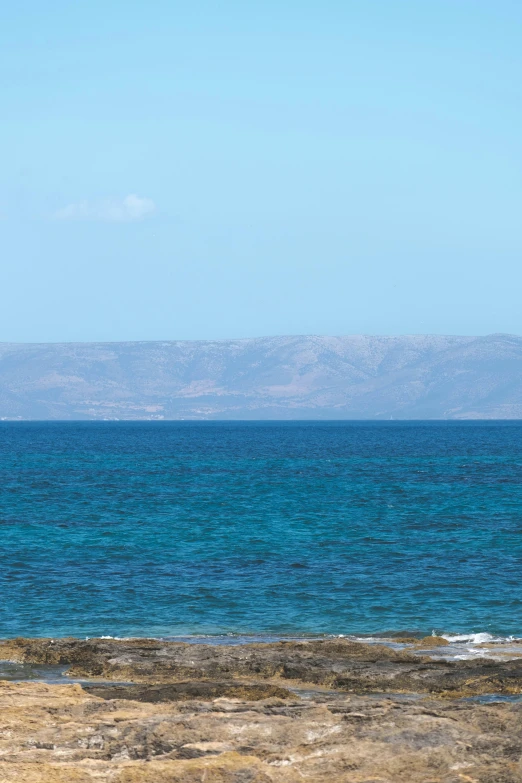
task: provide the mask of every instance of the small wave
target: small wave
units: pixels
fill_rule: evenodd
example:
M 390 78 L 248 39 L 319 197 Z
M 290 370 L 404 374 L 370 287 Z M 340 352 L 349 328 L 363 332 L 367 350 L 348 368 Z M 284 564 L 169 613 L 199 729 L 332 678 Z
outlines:
M 520 644 L 522 638 L 515 636 L 497 636 L 488 632 L 460 633 L 439 633 L 432 631 L 432 637 L 443 638 L 448 642 L 448 646 L 430 646 L 428 638 L 424 638 L 418 633 L 407 636 L 397 635 L 349 636 L 345 638 L 368 644 L 382 644 L 395 649 L 407 649 L 416 654 L 427 655 L 435 659 L 456 660 L 468 660 L 482 658 L 504 658 L 515 659 L 522 655 Z M 417 643 L 413 642 L 417 638 Z
M 493 643 L 506 643 L 520 641 L 519 637 L 511 636 L 505 637 L 495 636 L 486 632 L 477 632 L 479 633 L 459 634 L 441 634 L 442 638 L 446 639 L 450 644 L 466 644 L 473 645 Z M 437 635 L 434 632 L 433 635 Z

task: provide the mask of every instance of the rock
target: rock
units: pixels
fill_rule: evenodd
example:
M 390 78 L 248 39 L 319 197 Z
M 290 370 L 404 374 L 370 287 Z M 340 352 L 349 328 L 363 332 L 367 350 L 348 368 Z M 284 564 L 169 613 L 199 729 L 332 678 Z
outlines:
M 178 683 L 197 680 L 207 680 L 215 682 L 243 679 L 252 682 L 268 681 L 275 685 L 305 684 L 350 692 L 402 692 L 435 693 L 450 696 L 471 696 L 487 693 L 522 694 L 522 659 L 501 661 L 484 658 L 464 661 L 435 660 L 405 651 L 397 651 L 383 645 L 370 645 L 341 639 L 224 646 L 179 643 L 144 639 L 118 640 L 94 639 L 88 640 L 66 639 L 16 639 L 0 643 L 0 658 L 29 663 L 54 663 L 70 666 L 69 673 L 76 677 L 101 677 L 107 680 L 141 683 Z
M 253 701 L 270 698 L 276 698 L 283 699 L 292 698 L 293 694 L 288 690 L 275 685 L 264 683 L 250 684 L 240 681 L 190 681 L 177 683 L 156 685 L 84 685 L 84 690 L 91 694 L 107 700 L 112 699 L 127 699 L 137 701 L 154 703 L 174 701 L 201 700 L 212 700 L 218 698 L 232 698 Z
M 420 699 L 321 692 L 309 693 L 307 699 L 294 695 L 285 699 L 199 698 L 169 701 L 129 700 L 130 691 L 108 686 L 102 698 L 78 685 L 48 685 L 40 682 L 20 683 L 0 682 L 0 782 L 8 783 L 304 783 L 509 783 L 521 783 L 522 703 L 479 704 L 454 700 Z M 139 685 L 141 694 L 158 692 L 157 686 Z M 110 698 L 109 687 L 125 698 Z
M 417 641 L 417 644 L 423 648 L 430 648 L 434 647 L 447 646 L 450 644 L 446 638 L 438 636 L 428 636 Z

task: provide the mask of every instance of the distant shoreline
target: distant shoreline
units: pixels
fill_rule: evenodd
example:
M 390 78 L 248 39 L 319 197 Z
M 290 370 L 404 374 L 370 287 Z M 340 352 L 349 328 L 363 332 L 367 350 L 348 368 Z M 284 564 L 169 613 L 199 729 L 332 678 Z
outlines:
M 500 333 L 483 336 L 427 335 L 382 336 L 362 335 L 340 336 L 283 336 L 213 341 L 152 341 L 148 342 L 0 344 L 0 419 L 43 420 L 386 420 L 522 420 L 522 337 Z

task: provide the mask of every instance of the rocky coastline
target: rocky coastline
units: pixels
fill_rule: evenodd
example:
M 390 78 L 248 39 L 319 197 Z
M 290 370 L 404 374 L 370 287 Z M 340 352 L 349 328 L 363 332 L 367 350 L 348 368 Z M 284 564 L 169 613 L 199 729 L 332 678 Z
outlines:
M 306 781 L 354 783 L 522 783 L 522 691 L 522 657 L 509 660 L 482 658 L 458 661 L 432 657 L 413 640 L 408 650 L 338 639 L 223 646 L 144 639 L 19 639 L 0 641 L 0 660 L 26 664 L 67 667 L 70 684 L 0 681 L 0 783 L 45 783 L 257 783 Z M 444 644 L 444 640 L 433 639 L 431 645 Z

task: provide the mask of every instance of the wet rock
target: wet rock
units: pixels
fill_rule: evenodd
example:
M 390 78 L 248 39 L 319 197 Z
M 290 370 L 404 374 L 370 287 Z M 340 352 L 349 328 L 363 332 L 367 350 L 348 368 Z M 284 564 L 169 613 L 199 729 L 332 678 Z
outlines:
M 436 660 L 380 645 L 363 644 L 342 639 L 229 646 L 178 643 L 144 639 L 118 640 L 95 639 L 87 640 L 66 639 L 50 640 L 15 639 L 0 644 L 0 658 L 29 663 L 56 663 L 70 666 L 69 673 L 76 677 L 101 677 L 108 680 L 141 683 L 172 683 L 199 680 L 226 681 L 244 678 L 250 681 L 267 681 L 284 686 L 295 682 L 349 692 L 407 692 L 430 693 L 452 696 L 470 696 L 487 693 L 522 694 L 522 660 L 495 660 L 483 658 L 465 661 Z
M 201 700 L 212 700 L 218 698 L 231 698 L 252 701 L 270 698 L 287 699 L 292 697 L 292 693 L 288 690 L 273 684 L 264 683 L 250 684 L 239 681 L 189 681 L 179 683 L 152 685 L 125 685 L 121 686 L 101 685 L 84 685 L 84 690 L 93 695 L 107 700 L 114 699 L 125 699 L 153 703 L 174 701 Z

